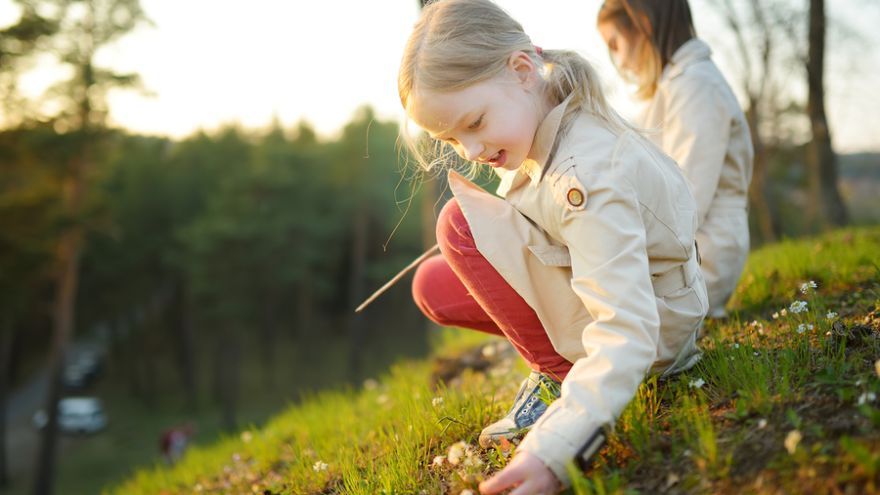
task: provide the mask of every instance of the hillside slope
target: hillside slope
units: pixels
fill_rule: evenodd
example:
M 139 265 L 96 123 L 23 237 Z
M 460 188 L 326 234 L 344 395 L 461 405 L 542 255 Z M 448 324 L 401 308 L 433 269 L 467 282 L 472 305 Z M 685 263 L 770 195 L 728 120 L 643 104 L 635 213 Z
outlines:
M 708 322 L 702 345 L 706 355 L 694 370 L 664 382 L 649 378 L 617 423 L 616 430 L 587 473 L 576 478 L 573 493 L 872 493 L 880 491 L 880 248 L 880 227 L 838 231 L 816 239 L 784 242 L 753 252 L 732 304 L 736 311 L 727 322 Z M 244 431 L 207 448 L 194 449 L 174 468 L 155 467 L 140 471 L 123 484 L 106 491 L 119 494 L 222 493 L 299 494 L 462 493 L 508 462 L 510 449 L 481 450 L 475 446 L 480 429 L 505 411 L 526 368 L 503 342 L 469 332 L 449 330 L 431 361 L 400 363 L 379 381 L 369 381 L 360 389 L 323 392 L 282 413 L 259 430 Z

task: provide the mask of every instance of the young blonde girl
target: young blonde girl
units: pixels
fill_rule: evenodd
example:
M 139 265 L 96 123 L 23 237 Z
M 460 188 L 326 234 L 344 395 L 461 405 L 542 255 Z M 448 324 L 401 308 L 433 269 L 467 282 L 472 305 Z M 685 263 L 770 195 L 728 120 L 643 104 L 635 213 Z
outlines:
M 677 162 L 692 185 L 697 204 L 699 227 L 696 235 L 710 302 L 710 317 L 724 317 L 726 304 L 738 283 L 749 249 L 749 234 L 747 208 L 747 193 L 752 174 L 753 150 L 747 121 L 730 87 L 711 59 L 711 50 L 696 34 L 687 0 L 606 0 L 600 8 L 597 24 L 619 71 L 637 86 L 636 97 L 645 103 L 644 110 L 634 119 L 637 125 L 658 131 L 649 134 L 650 138 Z
M 399 94 L 409 119 L 468 160 L 492 167 L 502 178 L 495 197 L 451 170 L 448 179 L 455 197 L 445 205 L 438 219 L 437 233 L 441 254 L 420 264 L 413 282 L 414 299 L 426 315 L 438 323 L 472 328 L 506 336 L 534 370 L 524 382 L 508 415 L 482 431 L 479 442 L 485 446 L 529 429 L 510 465 L 480 486 L 483 493 L 496 493 L 515 486 L 519 494 L 551 492 L 570 482 L 565 466 L 590 458 L 647 373 L 669 374 L 690 367 L 699 356 L 694 336 L 709 306 L 695 251 L 696 207 L 685 178 L 674 162 L 634 131 L 608 106 L 592 66 L 574 52 L 538 49 L 515 20 L 488 0 L 440 0 L 425 8 L 409 39 L 399 71 Z M 542 390 L 554 390 L 561 380 L 559 398 L 549 406 L 540 398 Z

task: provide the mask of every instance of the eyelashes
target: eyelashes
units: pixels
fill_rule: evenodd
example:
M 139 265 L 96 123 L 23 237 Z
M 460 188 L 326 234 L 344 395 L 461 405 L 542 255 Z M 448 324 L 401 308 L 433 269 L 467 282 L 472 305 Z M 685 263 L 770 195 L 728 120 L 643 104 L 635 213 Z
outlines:
M 479 116 L 480 117 L 467 128 L 473 130 L 479 127 L 482 122 L 484 114 Z

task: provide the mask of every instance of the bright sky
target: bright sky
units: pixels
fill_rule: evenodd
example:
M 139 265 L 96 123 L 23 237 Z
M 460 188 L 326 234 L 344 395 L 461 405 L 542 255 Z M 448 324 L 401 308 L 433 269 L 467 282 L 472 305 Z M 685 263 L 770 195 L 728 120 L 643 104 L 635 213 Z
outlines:
M 275 115 L 287 126 L 306 118 L 322 135 L 333 136 L 352 116 L 356 108 L 366 103 L 374 107 L 381 118 L 401 119 L 402 113 L 396 91 L 396 74 L 403 46 L 418 13 L 418 0 L 355 0 L 293 1 L 263 0 L 141 0 L 142 6 L 156 26 L 141 28 L 99 53 L 98 64 L 139 73 L 153 97 L 123 91 L 110 95 L 111 121 L 136 132 L 181 137 L 200 129 L 214 129 L 225 123 L 238 122 L 249 128 L 265 127 Z M 627 91 L 609 63 L 607 52 L 593 24 L 601 0 L 498 0 L 499 4 L 520 21 L 535 43 L 546 48 L 574 48 L 597 65 L 611 92 L 612 100 L 624 114 L 633 111 Z M 828 107 L 836 148 L 842 152 L 880 150 L 880 96 L 876 90 L 880 81 L 880 57 L 877 50 L 865 50 L 870 60 L 851 62 L 845 74 L 834 68 L 828 73 Z M 718 36 L 724 32 L 708 12 L 707 0 L 691 0 L 699 32 L 714 46 L 727 41 Z M 39 95 L 54 73 L 44 66 L 25 79 L 24 90 Z M 0 0 L 0 27 L 17 19 L 17 10 L 10 0 Z M 849 15 L 865 34 L 875 31 L 869 23 L 858 24 L 862 13 L 850 11 Z M 716 61 L 729 78 L 732 73 L 721 49 L 716 51 Z M 840 2 L 833 2 L 827 8 L 844 8 Z M 876 32 L 870 44 L 880 45 Z M 880 10 L 867 6 L 876 15 Z

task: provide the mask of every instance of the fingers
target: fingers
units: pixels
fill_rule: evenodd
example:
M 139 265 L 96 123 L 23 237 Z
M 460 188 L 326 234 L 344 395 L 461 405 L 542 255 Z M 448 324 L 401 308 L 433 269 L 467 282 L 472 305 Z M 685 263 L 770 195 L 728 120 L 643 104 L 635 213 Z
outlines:
M 500 493 L 505 490 L 515 486 L 523 481 L 523 473 L 519 470 L 514 465 L 510 465 L 502 470 L 494 476 L 483 482 L 479 486 L 480 493 L 483 495 L 492 495 Z

